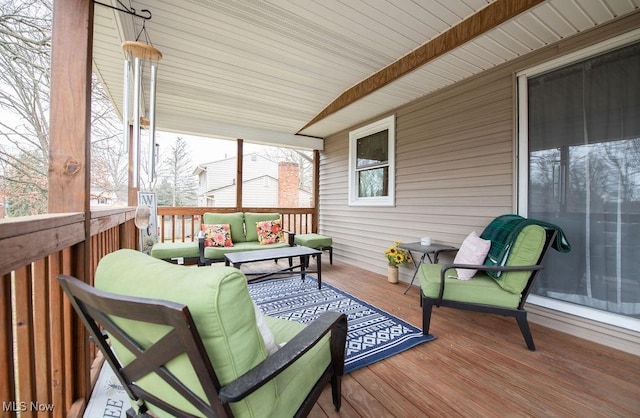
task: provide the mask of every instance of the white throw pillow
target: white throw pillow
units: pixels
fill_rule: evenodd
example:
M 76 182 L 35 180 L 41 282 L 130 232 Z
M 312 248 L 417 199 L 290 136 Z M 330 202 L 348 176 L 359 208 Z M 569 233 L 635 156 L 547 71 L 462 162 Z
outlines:
M 480 265 L 484 263 L 491 246 L 491 241 L 480 238 L 474 230 L 464 240 L 454 260 L 454 264 L 465 264 Z M 476 274 L 477 270 L 473 269 L 465 269 L 457 268 L 457 278 L 461 280 L 469 280 Z
M 267 350 L 270 355 L 274 353 L 278 350 L 279 346 L 275 342 L 274 337 L 272 332 L 268 326 L 264 318 L 261 309 L 254 303 L 254 309 L 256 318 L 256 322 L 263 339 L 265 346 Z

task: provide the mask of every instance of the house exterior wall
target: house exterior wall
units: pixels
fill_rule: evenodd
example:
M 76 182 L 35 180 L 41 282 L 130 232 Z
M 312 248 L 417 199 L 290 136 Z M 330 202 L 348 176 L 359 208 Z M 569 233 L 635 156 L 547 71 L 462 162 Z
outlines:
M 392 113 L 396 115 L 396 207 L 348 207 L 348 177 L 349 131 L 363 125 L 359 125 L 325 139 L 325 148 L 320 157 L 319 232 L 333 237 L 336 259 L 385 275 L 387 264 L 382 252 L 394 241 L 409 242 L 418 241 L 423 236 L 431 236 L 434 241 L 458 246 L 472 229 L 480 233 L 491 219 L 501 214 L 517 211 L 516 151 L 517 137 L 516 119 L 517 115 L 516 72 L 640 27 L 640 12 L 568 39 L 522 58 L 503 65 L 397 109 Z M 618 348 L 640 351 L 640 334 L 624 330 L 612 331 L 610 326 L 602 326 L 564 314 L 556 314 L 541 307 L 534 307 L 531 320 L 583 337 L 595 336 L 606 327 L 606 335 L 613 337 L 607 342 Z M 409 282 L 414 268 L 401 267 L 401 280 Z M 383 114 L 367 123 L 382 119 L 390 114 Z
M 278 180 L 269 176 L 263 176 L 243 183 L 243 206 L 248 207 L 256 207 L 260 208 L 267 207 L 277 207 L 278 197 Z
M 514 211 L 514 165 L 513 76 L 508 72 L 501 72 L 489 77 L 482 77 L 397 110 L 396 115 L 396 204 L 394 208 L 378 207 L 348 206 L 348 131 L 327 139 L 320 163 L 320 216 L 319 231 L 333 236 L 335 249 L 343 260 L 382 274 L 386 271 L 386 260 L 383 256 L 384 251 L 393 241 L 410 242 L 419 241 L 421 236 L 431 236 L 434 241 L 458 246 L 471 230 L 480 230 L 496 215 Z M 413 270 L 407 267 L 401 269 L 404 279 L 408 281 Z

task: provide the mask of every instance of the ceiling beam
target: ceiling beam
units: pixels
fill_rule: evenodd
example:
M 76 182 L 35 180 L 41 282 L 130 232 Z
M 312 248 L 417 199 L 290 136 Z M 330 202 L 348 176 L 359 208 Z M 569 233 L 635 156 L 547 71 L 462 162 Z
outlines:
M 384 68 L 345 91 L 302 128 L 297 132 L 301 132 L 319 121 L 422 66 L 434 59 L 447 53 L 469 41 L 545 1 L 546 0 L 497 0 L 481 10 Z

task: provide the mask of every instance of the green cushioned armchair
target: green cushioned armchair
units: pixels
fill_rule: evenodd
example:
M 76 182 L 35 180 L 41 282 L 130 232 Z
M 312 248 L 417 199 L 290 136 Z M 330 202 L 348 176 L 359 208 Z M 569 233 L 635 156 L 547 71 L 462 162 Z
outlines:
M 345 315 L 333 312 L 326 313 L 308 326 L 298 323 L 257 314 L 249 294 L 245 277 L 239 270 L 229 267 L 199 268 L 174 265 L 132 250 L 120 250 L 103 257 L 97 268 L 94 288 L 68 276 L 59 276 L 58 280 L 94 340 L 117 375 L 132 401 L 128 416 L 269 417 L 307 416 L 326 385 L 331 382 L 334 407 L 339 411 L 341 396 L 341 378 L 343 374 L 347 324 Z M 282 347 L 269 355 L 261 323 L 265 322 L 276 344 Z
M 518 231 L 507 231 L 502 235 L 512 234 L 503 263 L 487 265 L 449 264 L 422 264 L 417 272 L 420 279 L 423 315 L 423 333 L 428 335 L 433 306 L 455 308 L 515 317 L 529 350 L 534 351 L 535 346 L 527 320 L 527 313 L 524 307 L 533 282 L 537 274 L 543 267 L 541 263 L 548 249 L 552 245 L 560 251 L 570 251 L 569 243 L 564 240 L 565 247 L 555 245 L 560 235 L 565 240 L 561 230 L 553 225 L 518 217 L 518 222 L 523 220 Z M 456 268 L 478 269 L 478 272 L 469 280 L 461 280 L 457 278 Z M 499 217 L 489 225 L 496 225 L 501 222 Z M 496 233 L 500 235 L 500 226 L 496 226 Z M 499 244 L 492 241 L 492 247 Z M 517 215 L 503 215 L 513 217 Z

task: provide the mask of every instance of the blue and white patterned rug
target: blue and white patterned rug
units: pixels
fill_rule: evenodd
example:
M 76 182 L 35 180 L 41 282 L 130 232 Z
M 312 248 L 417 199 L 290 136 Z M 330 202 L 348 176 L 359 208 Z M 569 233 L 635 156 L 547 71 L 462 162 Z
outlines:
M 317 281 L 308 276 L 304 282 L 297 277 L 265 281 L 249 284 L 249 290 L 252 298 L 265 314 L 276 317 L 306 323 L 311 322 L 325 311 L 340 311 L 348 316 L 348 331 L 345 364 L 345 374 L 399 353 L 415 346 L 436 339 L 433 335 L 422 336 L 422 330 L 347 293 L 323 282 L 321 291 L 317 289 Z

